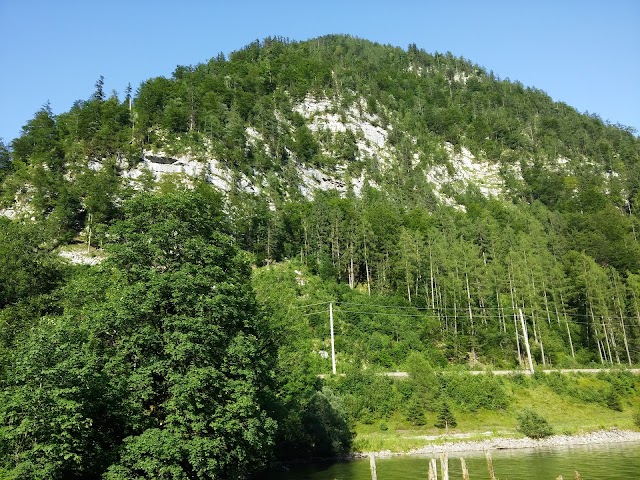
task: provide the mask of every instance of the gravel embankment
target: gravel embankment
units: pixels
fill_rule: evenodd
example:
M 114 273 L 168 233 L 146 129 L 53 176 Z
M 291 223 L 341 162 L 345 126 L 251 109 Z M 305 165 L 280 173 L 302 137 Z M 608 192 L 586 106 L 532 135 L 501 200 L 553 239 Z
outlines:
M 624 442 L 640 442 L 640 432 L 614 429 L 598 431 L 580 435 L 557 435 L 538 440 L 527 438 L 489 438 L 484 440 L 470 441 L 447 441 L 451 437 L 444 436 L 438 437 L 425 437 L 425 440 L 438 443 L 427 443 L 422 447 L 401 453 L 393 453 L 389 451 L 373 452 L 375 456 L 382 457 L 396 455 L 415 455 L 438 454 L 445 452 L 473 452 L 489 450 L 515 449 L 585 445 L 599 445 Z M 368 456 L 367 452 L 357 456 Z

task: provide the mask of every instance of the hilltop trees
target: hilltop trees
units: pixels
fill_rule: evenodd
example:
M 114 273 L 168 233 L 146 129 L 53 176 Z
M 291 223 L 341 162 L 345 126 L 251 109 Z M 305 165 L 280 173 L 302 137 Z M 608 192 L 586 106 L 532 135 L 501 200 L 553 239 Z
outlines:
M 0 183 L 6 175 L 10 172 L 12 166 L 11 163 L 10 151 L 2 138 L 0 138 Z

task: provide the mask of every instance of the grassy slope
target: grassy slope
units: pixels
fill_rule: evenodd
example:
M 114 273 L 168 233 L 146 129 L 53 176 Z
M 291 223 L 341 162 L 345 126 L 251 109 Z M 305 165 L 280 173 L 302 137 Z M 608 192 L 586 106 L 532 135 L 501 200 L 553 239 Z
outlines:
M 623 402 L 623 412 L 612 410 L 600 404 L 584 402 L 570 397 L 559 395 L 544 385 L 512 388 L 513 401 L 504 411 L 494 411 L 482 410 L 475 412 L 462 412 L 453 410 L 459 426 L 449 430 L 449 435 L 464 434 L 464 440 L 477 440 L 492 437 L 523 437 L 517 430 L 517 414 L 525 407 L 533 408 L 550 422 L 557 434 L 575 435 L 603 429 L 615 428 L 629 430 L 637 429 L 633 420 L 634 405 L 640 405 L 640 396 L 632 397 Z M 407 451 L 431 443 L 456 441 L 455 437 L 445 435 L 444 431 L 432 426 L 436 419 L 436 414 L 428 411 L 426 425 L 421 427 L 411 426 L 401 414 L 396 413 L 386 421 L 377 421 L 370 425 L 357 424 L 355 428 L 356 435 L 354 451 L 374 451 L 389 450 L 395 452 Z M 441 436 L 436 439 L 418 438 L 422 436 Z M 383 422 L 389 429 L 383 432 L 380 427 Z

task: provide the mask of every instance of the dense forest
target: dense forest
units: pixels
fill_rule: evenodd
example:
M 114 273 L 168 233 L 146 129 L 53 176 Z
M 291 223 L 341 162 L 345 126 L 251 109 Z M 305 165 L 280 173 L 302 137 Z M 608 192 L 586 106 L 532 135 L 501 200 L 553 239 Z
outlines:
M 622 410 L 640 390 L 637 381 L 623 373 L 603 375 L 588 385 L 553 376 L 505 382 L 492 376 L 464 377 L 465 368 L 527 369 L 525 339 L 529 343 L 533 362 L 540 367 L 618 366 L 640 364 L 640 217 L 640 140 L 634 131 L 553 101 L 545 92 L 500 77 L 465 59 L 408 46 L 406 50 L 346 36 L 327 36 L 303 42 L 271 37 L 195 66 L 178 66 L 169 78 L 159 77 L 108 95 L 101 76 L 92 95 L 58 116 L 45 104 L 10 143 L 0 142 L 0 418 L 0 475 L 9 478 L 244 478 L 264 468 L 272 458 L 330 456 L 350 451 L 355 421 L 367 424 L 400 413 L 415 426 L 429 410 L 451 424 L 450 412 L 505 409 L 519 384 L 538 381 L 556 393 Z M 334 316 L 337 371 L 348 375 L 320 380 L 316 375 L 331 373 L 329 308 Z M 407 382 L 374 375 L 386 371 L 410 371 Z

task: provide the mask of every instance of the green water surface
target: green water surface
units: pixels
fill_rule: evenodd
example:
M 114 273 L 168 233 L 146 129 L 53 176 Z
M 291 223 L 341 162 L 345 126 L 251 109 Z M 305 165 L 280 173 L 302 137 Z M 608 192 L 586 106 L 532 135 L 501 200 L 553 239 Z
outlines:
M 491 452 L 496 478 L 500 480 L 554 480 L 561 474 L 565 480 L 573 480 L 577 470 L 580 474 L 583 480 L 640 480 L 640 443 L 619 443 L 607 445 L 543 448 L 537 449 L 499 450 Z M 344 462 L 291 466 L 288 471 L 284 470 L 272 473 L 265 478 L 271 480 L 370 480 L 371 476 L 368 458 Z M 428 467 L 430 458 L 439 458 L 439 454 L 425 456 L 400 456 L 376 459 L 377 473 L 377 480 L 428 479 Z M 489 476 L 486 459 L 483 452 L 449 453 L 449 480 L 462 479 L 460 456 L 465 459 L 471 480 L 488 480 Z M 438 479 L 442 478 L 438 461 Z

